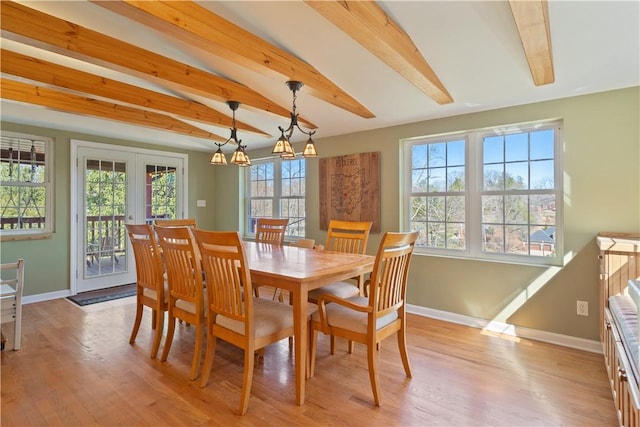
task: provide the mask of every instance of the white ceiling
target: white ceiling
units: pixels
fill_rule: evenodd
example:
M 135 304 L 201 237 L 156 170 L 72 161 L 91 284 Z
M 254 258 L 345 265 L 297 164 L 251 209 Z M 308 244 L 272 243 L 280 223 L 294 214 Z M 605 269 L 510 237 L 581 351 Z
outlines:
M 298 113 L 318 126 L 315 138 L 319 142 L 324 137 L 461 114 L 640 85 L 640 1 L 550 1 L 549 8 L 555 83 L 543 86 L 534 85 L 507 1 L 380 1 L 381 7 L 412 39 L 454 99 L 452 104 L 439 105 L 302 1 L 211 1 L 201 3 L 210 10 L 309 63 L 375 114 L 375 118 L 365 119 L 312 97 L 302 87 L 297 100 Z M 179 43 L 157 32 L 87 1 L 27 1 L 25 5 L 249 86 L 286 108 L 291 109 L 291 94 L 285 84 L 286 79 L 246 69 L 191 46 Z M 0 105 L 2 120 L 203 151 L 212 151 L 212 141 L 122 123 L 58 112 L 39 107 L 2 100 Z M 2 38 L 3 48 L 166 93 L 172 93 L 147 81 Z M 270 138 L 239 130 L 238 135 L 250 149 L 271 146 L 278 135 L 277 126 L 288 126 L 287 120 L 241 106 L 235 118 L 271 134 Z M 189 94 L 189 98 L 230 114 L 225 104 Z M 221 135 L 229 135 L 229 130 L 192 122 L 196 126 Z

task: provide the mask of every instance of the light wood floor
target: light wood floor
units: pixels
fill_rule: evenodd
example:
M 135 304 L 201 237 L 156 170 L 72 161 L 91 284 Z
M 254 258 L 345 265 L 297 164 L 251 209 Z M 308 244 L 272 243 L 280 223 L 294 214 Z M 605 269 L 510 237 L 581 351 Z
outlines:
M 329 355 L 327 337 L 321 337 L 315 377 L 307 382 L 307 398 L 304 407 L 294 405 L 293 362 L 287 339 L 267 348 L 262 362 L 256 366 L 249 410 L 244 418 L 236 415 L 242 378 L 242 352 L 226 343 L 220 343 L 209 385 L 204 389 L 187 379 L 194 340 L 194 328 L 179 325 L 167 363 L 150 359 L 150 313 L 146 312 L 136 345 L 127 344 L 134 313 L 133 298 L 118 301 L 94 305 L 85 310 L 63 299 L 27 305 L 24 309 L 22 350 L 4 350 L 1 356 L 1 425 L 9 426 L 169 425 L 326 426 L 615 426 L 617 422 L 602 355 L 531 341 L 488 335 L 480 330 L 410 315 L 408 341 L 414 378 L 405 377 L 394 338 L 387 339 L 379 352 L 384 406 L 374 407 L 370 388 L 364 348 L 357 346 L 354 355 L 346 353 L 346 342 L 339 340 L 336 355 Z

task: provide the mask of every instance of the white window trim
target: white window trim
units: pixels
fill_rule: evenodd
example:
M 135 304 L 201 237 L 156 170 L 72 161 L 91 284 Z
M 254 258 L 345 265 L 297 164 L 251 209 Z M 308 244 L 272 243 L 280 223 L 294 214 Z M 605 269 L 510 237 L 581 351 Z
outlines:
M 272 162 L 274 163 L 274 196 L 270 198 L 273 200 L 272 207 L 272 218 L 279 218 L 279 200 L 292 198 L 301 199 L 306 199 L 306 194 L 301 197 L 282 197 L 282 172 L 280 168 L 282 162 L 287 160 L 283 160 L 278 157 L 267 157 L 253 160 L 252 161 L 253 165 Z M 250 173 L 250 166 L 244 168 L 242 179 L 244 183 L 243 205 L 244 209 L 241 227 L 243 231 L 242 234 L 244 239 L 255 239 L 255 233 L 250 232 L 249 226 L 250 212 L 250 188 L 251 184 Z M 287 234 L 284 241 L 294 241 L 305 236 L 298 237 Z M 305 164 L 305 182 L 307 178 Z M 306 210 L 305 212 L 305 221 L 306 219 Z
M 53 149 L 54 139 L 50 137 L 45 136 L 3 131 L 2 134 L 7 137 L 41 141 L 45 142 L 45 180 L 44 184 L 39 184 L 38 187 L 44 186 L 45 190 L 45 219 L 46 227 L 42 229 L 26 229 L 0 230 L 0 241 L 35 239 L 43 239 L 51 237 L 55 230 L 55 224 L 54 211 L 53 207 L 55 198 L 54 191 L 54 170 Z
M 465 214 L 467 242 L 465 250 L 457 250 L 438 248 L 416 247 L 413 252 L 418 255 L 465 259 L 526 265 L 559 266 L 563 264 L 563 250 L 564 246 L 563 231 L 564 213 L 563 154 L 563 124 L 560 118 L 540 121 L 529 122 L 462 132 L 456 132 L 409 138 L 400 140 L 400 158 L 402 162 L 400 168 L 400 228 L 405 231 L 410 231 L 410 208 L 409 200 L 412 194 L 411 189 L 412 182 L 411 151 L 412 146 L 433 141 L 447 141 L 453 139 L 466 139 L 465 151 L 466 158 L 465 179 L 465 190 L 466 210 Z M 486 135 L 517 133 L 543 129 L 554 128 L 554 172 L 556 205 L 555 244 L 556 253 L 554 257 L 549 257 L 530 255 L 519 255 L 482 252 L 481 239 L 481 203 L 483 176 L 482 161 L 482 140 Z

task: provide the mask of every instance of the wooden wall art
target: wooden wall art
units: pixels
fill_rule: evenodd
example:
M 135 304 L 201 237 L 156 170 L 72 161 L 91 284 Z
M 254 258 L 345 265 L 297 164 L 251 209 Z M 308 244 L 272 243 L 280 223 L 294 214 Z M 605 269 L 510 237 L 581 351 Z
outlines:
M 326 158 L 321 158 L 319 164 L 320 213 L 320 228 L 326 231 L 330 219 L 335 219 L 353 221 L 373 221 L 371 232 L 379 232 L 381 227 L 380 174 L 380 152 L 369 152 Z

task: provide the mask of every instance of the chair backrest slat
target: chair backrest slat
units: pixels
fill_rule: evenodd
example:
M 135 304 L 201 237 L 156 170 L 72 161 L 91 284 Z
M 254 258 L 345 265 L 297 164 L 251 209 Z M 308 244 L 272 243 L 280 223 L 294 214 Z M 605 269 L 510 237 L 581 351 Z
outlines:
M 177 218 L 175 219 L 157 219 L 154 221 L 156 226 L 167 227 L 185 227 L 196 228 L 196 220 L 193 218 Z
M 176 298 L 195 303 L 203 298 L 202 270 L 198 252 L 189 227 L 164 227 L 156 226 L 155 230 L 158 236 L 164 259 L 166 266 L 170 294 Z
M 269 243 L 278 245 L 282 245 L 284 242 L 285 235 L 288 222 L 288 218 L 277 219 L 271 218 L 258 218 L 256 225 L 256 242 L 265 243 Z
M 374 310 L 375 315 L 379 317 L 397 309 L 404 304 L 406 293 L 406 285 L 410 261 L 418 233 L 393 233 L 389 232 L 384 235 L 379 247 L 371 278 L 369 302 Z
M 366 252 L 367 243 L 372 224 L 370 221 L 349 221 L 331 220 L 329 226 L 325 250 L 344 253 L 363 254 Z
M 194 230 L 193 234 L 202 258 L 202 262 L 207 284 L 208 299 L 209 309 L 215 313 L 234 320 L 252 324 L 252 297 L 253 293 L 252 284 L 241 239 L 238 232 L 219 232 L 200 230 Z
M 159 299 L 162 301 L 164 297 L 164 268 L 159 246 L 156 240 L 155 235 L 151 226 L 147 224 L 125 224 L 132 246 L 136 267 L 137 284 L 141 287 L 152 289 L 159 292 Z

